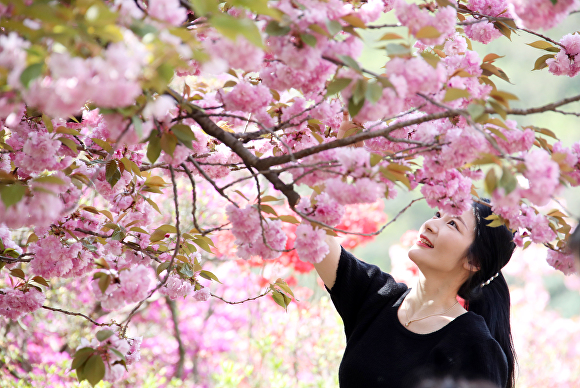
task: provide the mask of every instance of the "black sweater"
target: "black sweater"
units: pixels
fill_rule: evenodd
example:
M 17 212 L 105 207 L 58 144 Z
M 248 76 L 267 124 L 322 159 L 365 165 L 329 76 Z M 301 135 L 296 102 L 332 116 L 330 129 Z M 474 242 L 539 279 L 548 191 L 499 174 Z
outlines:
M 339 370 L 340 388 L 380 387 L 397 388 L 410 388 L 424 378 L 450 375 L 470 379 L 482 379 L 490 381 L 501 387 L 506 387 L 508 371 L 507 359 L 500 346 L 491 335 L 483 318 L 475 313 L 468 312 L 458 317 L 442 328 L 429 334 L 416 334 L 406 329 L 399 321 L 397 315 L 398 307 L 410 290 L 404 283 L 398 283 L 388 274 L 381 271 L 378 267 L 358 260 L 342 247 L 336 281 L 330 293 L 333 302 L 344 323 L 347 345 Z

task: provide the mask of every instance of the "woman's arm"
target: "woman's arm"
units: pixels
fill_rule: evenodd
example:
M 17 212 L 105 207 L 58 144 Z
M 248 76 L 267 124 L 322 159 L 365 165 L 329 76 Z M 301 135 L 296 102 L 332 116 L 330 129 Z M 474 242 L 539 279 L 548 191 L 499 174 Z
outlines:
M 330 250 L 326 257 L 319 263 L 313 265 L 328 289 L 332 289 L 335 283 L 337 274 L 337 270 L 341 252 L 341 247 L 339 243 L 337 238 L 332 236 L 327 236 L 326 241 L 329 246 Z
M 337 270 L 341 252 L 341 246 L 335 237 L 327 236 L 326 241 L 329 246 L 330 250 L 328 254 L 320 263 L 314 264 L 314 266 L 327 288 L 332 289 L 336 280 Z M 345 111 L 343 117 L 343 121 L 339 129 L 337 137 L 339 139 L 343 138 L 346 132 L 351 128 L 360 127 L 360 125 L 349 120 L 348 112 Z M 362 141 L 350 146 L 351 147 L 361 147 L 363 143 Z

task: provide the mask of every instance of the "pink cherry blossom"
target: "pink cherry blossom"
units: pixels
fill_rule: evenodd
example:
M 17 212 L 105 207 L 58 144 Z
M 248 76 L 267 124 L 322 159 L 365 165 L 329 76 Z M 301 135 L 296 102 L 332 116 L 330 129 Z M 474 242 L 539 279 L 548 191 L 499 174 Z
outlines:
M 235 86 L 234 86 L 230 92 L 223 95 L 222 96 L 223 101 L 227 110 L 236 111 L 245 111 L 253 113 L 256 113 L 266 107 L 272 99 L 272 96 L 268 88 L 260 84 L 254 86 L 248 82 L 242 81 Z
M 26 314 L 33 312 L 41 307 L 45 300 L 45 295 L 34 288 L 28 288 L 25 292 L 19 289 L 0 289 L 0 316 L 15 320 Z
M 168 279 L 164 287 L 159 290 L 160 293 L 167 296 L 173 300 L 185 297 L 194 291 L 193 286 L 189 281 L 181 279 L 180 275 L 171 274 Z
M 575 266 L 575 260 L 574 255 L 567 253 L 563 253 L 559 251 L 555 251 L 549 248 L 548 251 L 546 261 L 554 268 L 561 271 L 566 275 L 574 274 L 577 270 Z
M 496 39 L 502 36 L 502 34 L 492 23 L 488 22 L 481 22 L 465 26 L 465 32 L 467 36 L 471 39 L 482 43 L 487 44 Z
M 210 296 L 211 296 L 210 291 L 208 287 L 204 287 L 199 290 L 195 291 L 195 293 L 193 295 L 193 299 L 197 301 L 205 301 L 209 300 Z
M 341 178 L 333 178 L 326 181 L 326 186 L 325 190 L 328 195 L 342 205 L 360 203 L 373 203 L 382 196 L 385 190 L 385 186 L 384 183 L 375 181 L 367 177 L 358 179 L 351 184 L 343 182 Z
M 408 27 L 411 34 L 416 35 L 418 31 L 425 27 L 430 26 L 435 27 L 441 35 L 437 38 L 426 38 L 418 39 L 423 43 L 429 45 L 437 45 L 442 43 L 455 32 L 455 22 L 457 13 L 454 7 L 441 7 L 438 11 L 431 15 L 429 11 L 425 9 L 421 9 L 415 4 L 409 4 L 404 0 L 397 0 L 395 7 L 396 16 L 402 24 Z
M 264 260 L 271 260 L 277 258 L 281 255 L 281 250 L 283 250 L 286 245 L 287 237 L 282 228 L 282 222 L 278 220 L 263 219 L 262 224 L 264 231 L 264 235 L 262 235 L 262 227 L 258 224 L 258 236 L 251 242 L 240 244 L 237 249 L 237 255 L 244 259 L 249 259 L 253 256 L 260 256 Z M 267 242 L 267 246 L 264 242 L 264 236 Z
M 459 215 L 471 208 L 471 189 L 472 183 L 470 178 L 464 176 L 456 170 L 449 170 L 432 178 L 424 173 L 421 169 L 417 174 L 417 179 L 422 183 L 421 192 L 424 196 L 429 206 L 433 208 L 438 208 L 450 214 Z
M 203 43 L 203 44 L 208 53 L 215 58 L 226 62 L 230 67 L 247 71 L 254 71 L 259 68 L 264 58 L 264 52 L 246 39 L 240 35 L 233 41 L 217 34 L 211 33 Z M 208 70 L 208 66 L 204 66 L 204 70 Z
M 258 236 L 261 232 L 259 214 L 258 210 L 252 206 L 248 206 L 244 209 L 238 208 L 231 204 L 226 207 L 226 214 L 229 220 L 232 224 L 232 233 L 240 243 L 250 243 L 256 240 Z
M 313 263 L 318 263 L 323 260 L 329 252 L 329 247 L 325 240 L 326 236 L 326 233 L 324 229 L 314 228 L 309 224 L 300 224 L 296 229 L 296 239 L 294 243 L 295 249 L 301 260 Z
M 309 200 L 303 197 L 297 207 L 297 209 L 308 216 L 314 219 L 330 226 L 335 226 L 339 224 L 345 212 L 344 207 L 329 196 L 326 192 L 323 192 L 314 198 L 315 204 L 310 204 Z
M 148 15 L 157 19 L 162 20 L 171 24 L 175 26 L 179 26 L 186 20 L 187 16 L 185 8 L 181 7 L 179 0 L 149 0 Z
M 578 8 L 579 3 L 578 0 L 558 0 L 555 4 L 550 0 L 508 0 L 514 7 L 517 14 L 522 21 L 525 27 L 534 30 L 541 28 L 546 30 L 552 28 L 568 16 L 569 12 Z
M 541 206 L 546 204 L 550 200 L 551 196 L 555 193 L 559 185 L 559 180 L 560 172 L 558 164 L 552 160 L 547 151 L 539 149 L 532 151 L 525 156 L 525 162 L 526 170 L 523 175 L 529 180 L 529 189 L 524 191 L 524 196 L 534 203 Z

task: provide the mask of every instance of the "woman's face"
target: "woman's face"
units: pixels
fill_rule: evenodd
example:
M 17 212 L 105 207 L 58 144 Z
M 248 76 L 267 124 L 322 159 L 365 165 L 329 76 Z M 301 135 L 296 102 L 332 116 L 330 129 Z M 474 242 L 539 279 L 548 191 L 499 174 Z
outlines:
M 465 274 L 469 269 L 466 254 L 475 237 L 475 218 L 472 208 L 457 217 L 438 210 L 434 216 L 423 224 L 415 241 L 408 253 L 409 258 L 416 264 L 424 275 L 428 273 L 438 273 L 450 275 L 456 274 Z

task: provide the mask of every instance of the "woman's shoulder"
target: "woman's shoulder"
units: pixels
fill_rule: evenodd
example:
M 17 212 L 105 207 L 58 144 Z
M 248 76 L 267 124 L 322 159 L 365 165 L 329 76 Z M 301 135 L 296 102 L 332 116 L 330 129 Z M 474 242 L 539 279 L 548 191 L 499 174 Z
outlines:
M 478 314 L 468 311 L 457 318 L 451 335 L 467 343 L 471 344 L 475 342 L 481 343 L 482 341 L 495 340 L 489 330 L 484 318 Z

